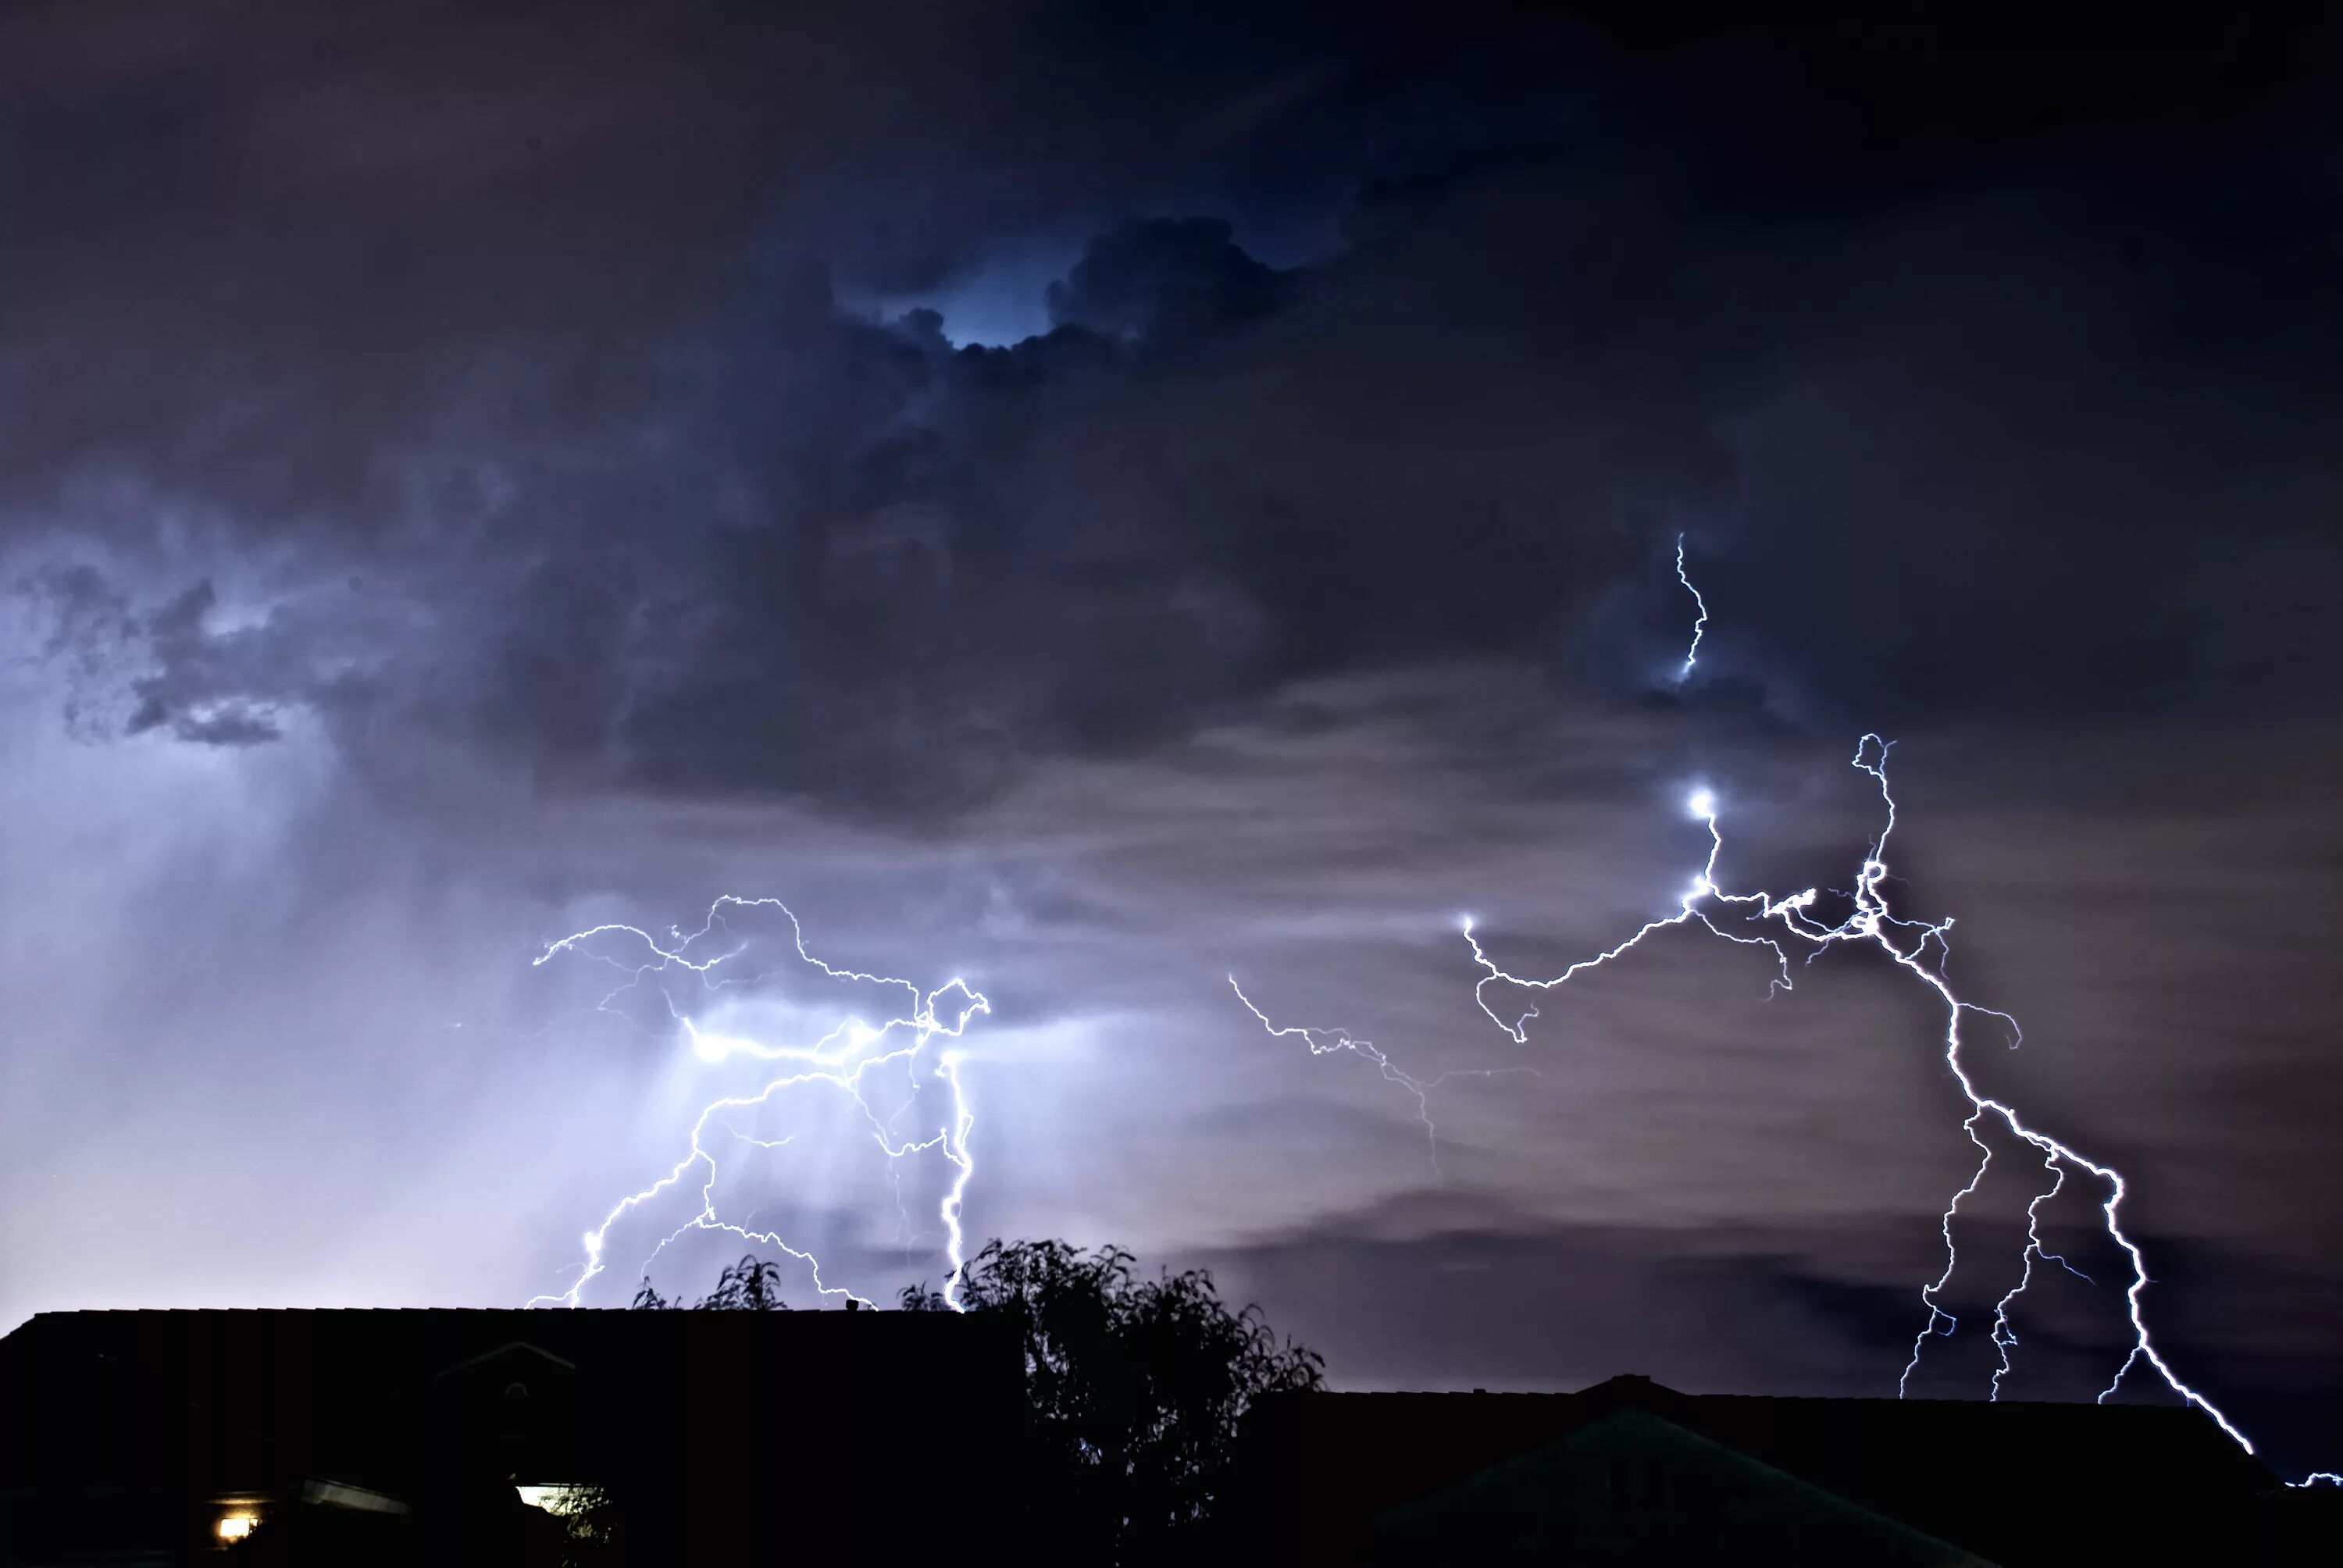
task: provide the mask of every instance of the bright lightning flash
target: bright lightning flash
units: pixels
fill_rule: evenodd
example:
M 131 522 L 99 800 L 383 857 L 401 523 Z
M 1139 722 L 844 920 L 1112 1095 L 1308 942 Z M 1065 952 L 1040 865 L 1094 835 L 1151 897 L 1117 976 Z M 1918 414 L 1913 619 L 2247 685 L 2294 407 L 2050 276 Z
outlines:
M 552 942 L 533 962 L 539 967 L 562 953 L 577 953 L 618 969 L 629 977 L 599 1002 L 603 1008 L 654 974 L 680 970 L 709 988 L 726 983 L 709 977 L 742 949 L 696 958 L 691 950 L 723 926 L 726 910 L 776 910 L 789 921 L 797 958 L 830 979 L 867 983 L 903 993 L 902 1010 L 877 1025 L 852 1015 L 809 1045 L 780 1045 L 702 1030 L 689 1016 L 676 1016 L 696 1058 L 713 1064 L 739 1055 L 793 1065 L 752 1093 L 714 1100 L 702 1110 L 691 1129 L 689 1150 L 666 1175 L 617 1201 L 584 1237 L 584 1270 L 565 1292 L 535 1298 L 529 1304 L 578 1306 L 582 1289 L 606 1271 L 606 1249 L 612 1227 L 639 1207 L 701 1170 L 699 1211 L 651 1248 L 639 1271 L 644 1274 L 667 1246 L 690 1231 L 721 1232 L 774 1247 L 809 1266 L 818 1293 L 870 1306 L 869 1300 L 822 1280 L 820 1261 L 780 1237 L 721 1217 L 714 1194 L 719 1173 L 717 1151 L 705 1140 L 711 1124 L 759 1149 L 778 1147 L 789 1140 L 757 1140 L 731 1129 L 727 1115 L 762 1106 L 781 1091 L 812 1084 L 848 1097 L 870 1122 L 871 1135 L 891 1163 L 934 1151 L 953 1171 L 937 1214 L 946 1237 L 946 1300 L 960 1311 L 960 1276 L 964 1260 L 961 1213 L 974 1169 L 967 1141 L 974 1121 L 959 1072 L 962 1053 L 947 1050 L 930 1057 L 927 1048 L 937 1037 L 958 1038 L 974 1015 L 990 1010 L 987 1000 L 957 977 L 927 992 L 910 981 L 834 967 L 809 952 L 798 917 L 780 900 L 726 896 L 716 900 L 699 930 L 671 935 L 669 947 L 632 925 L 605 923 Z M 909 1080 L 912 1105 L 928 1084 L 942 1085 L 950 1109 L 932 1135 L 918 1141 L 899 1140 L 890 1129 L 901 1111 L 882 1118 L 864 1096 L 882 1068 Z M 608 940 L 648 950 L 649 957 L 631 965 L 599 950 Z

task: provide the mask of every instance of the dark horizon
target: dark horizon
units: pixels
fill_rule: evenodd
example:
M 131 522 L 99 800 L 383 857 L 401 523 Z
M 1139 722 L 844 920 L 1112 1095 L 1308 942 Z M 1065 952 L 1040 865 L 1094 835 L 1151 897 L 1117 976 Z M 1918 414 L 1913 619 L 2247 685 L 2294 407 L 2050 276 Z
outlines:
M 2338 707 L 2328 622 L 2343 565 L 2343 198 L 2335 162 L 2343 33 L 2319 7 L 2024 25 L 1926 4 L 1872 22 L 1745 23 L 1695 10 L 1212 5 L 1141 16 L 1071 5 L 23 5 L 0 19 L 0 577 L 8 895 L 0 930 L 0 1328 L 79 1306 L 625 1303 L 639 1278 L 692 1290 L 755 1241 L 800 1305 L 935 1284 L 984 1238 L 1059 1236 L 1214 1271 L 1353 1388 L 1581 1388 L 1627 1368 L 1696 1392 L 1892 1395 L 1946 1262 L 1939 1215 L 1976 1166 L 1936 996 L 1874 944 L 1775 957 L 1683 922 L 1551 991 L 1477 981 L 1555 976 L 1679 910 L 1718 833 L 1717 890 L 1816 892 L 1823 924 L 1848 918 L 1885 809 L 1858 739 L 1891 740 L 1896 824 L 1881 898 L 1948 934 L 1947 983 L 2025 1028 L 2016 1050 L 1977 1013 L 1962 1065 L 2060 1146 L 2123 1173 L 2156 1348 L 2286 1476 L 2343 1469 L 2343 1097 Z M 2091 1399 L 2125 1361 L 2128 1261 L 2100 1226 L 2107 1184 L 2073 1161 L 2039 1223 L 2046 1253 L 2010 1312 L 2008 1398 Z M 1984 1398 L 2046 1168 L 1987 1118 L 1993 1151 L 1910 1392 Z M 2118 1398 L 2176 1397 L 2137 1365 Z

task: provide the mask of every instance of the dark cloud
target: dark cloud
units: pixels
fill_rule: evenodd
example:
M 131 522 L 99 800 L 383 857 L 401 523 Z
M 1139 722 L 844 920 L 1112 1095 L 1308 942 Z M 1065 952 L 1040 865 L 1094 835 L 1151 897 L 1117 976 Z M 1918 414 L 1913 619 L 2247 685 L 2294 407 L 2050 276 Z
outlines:
M 205 625 L 217 598 L 210 583 L 204 580 L 146 618 L 142 628 L 155 652 L 160 670 L 133 681 L 131 690 L 138 704 L 125 728 L 133 736 L 168 723 L 180 739 L 216 745 L 247 745 L 277 739 L 280 732 L 269 715 L 274 704 L 267 693 L 278 677 L 279 662 L 263 638 L 246 634 L 215 635 Z
M 1232 324 L 1265 317 L 1284 303 L 1291 278 L 1251 257 L 1232 242 L 1231 225 L 1216 218 L 1187 218 L 1128 224 L 1094 240 L 1063 282 L 1051 285 L 1045 296 L 1052 322 L 1169 348 Z
M 99 472 L 153 498 L 112 524 L 135 548 L 166 510 L 226 539 L 273 536 L 319 579 L 357 569 L 436 622 L 422 645 L 369 648 L 366 736 L 412 726 L 478 735 L 548 780 L 807 794 L 857 809 L 933 813 L 986 795 L 1034 756 L 1141 745 L 1297 676 L 1493 654 L 1626 695 L 1656 687 L 1678 632 L 1664 555 L 1681 530 L 1735 619 L 1709 668 L 1795 714 L 1839 720 L 2184 701 L 2228 614 L 2197 588 L 2213 572 L 2252 592 L 2297 569 L 2336 493 L 2317 409 L 2331 398 L 2335 186 L 2268 164 L 2299 115 L 2258 34 L 2183 71 L 2177 39 L 2148 40 L 2079 87 L 2061 74 L 2077 39 L 1980 57 L 1965 35 L 1657 34 L 1593 27 L 1364 31 L 1329 55 L 1315 19 L 1264 20 L 1252 65 L 1229 64 L 1222 18 L 1164 33 L 1031 15 L 990 27 L 943 7 L 924 26 L 1029 83 L 1005 97 L 890 52 L 842 15 L 759 28 L 714 8 L 559 26 L 524 9 L 472 21 L 350 11 L 251 48 L 242 12 L 134 49 L 53 12 L 17 24 L 59 69 L 15 112 L 53 150 L 22 194 L 44 241 L 12 254 L 13 364 L 40 396 L 5 453 L 21 508 L 85 525 L 74 487 Z M 931 316 L 865 322 L 835 306 L 834 287 L 916 285 L 1033 226 L 1104 220 L 1113 201 L 1226 198 L 1246 167 L 1353 184 L 1338 253 L 1282 270 L 1247 253 L 1226 218 L 1172 216 L 1108 226 L 1048 297 L 1056 332 L 1003 350 L 950 351 Z M 134 722 L 201 742 L 263 739 L 283 704 L 350 702 L 339 617 L 217 638 L 180 583 L 161 582 Z M 1992 113 L 1934 89 L 1967 64 L 2013 95 Z M 1342 157 L 1295 127 L 1379 126 Z

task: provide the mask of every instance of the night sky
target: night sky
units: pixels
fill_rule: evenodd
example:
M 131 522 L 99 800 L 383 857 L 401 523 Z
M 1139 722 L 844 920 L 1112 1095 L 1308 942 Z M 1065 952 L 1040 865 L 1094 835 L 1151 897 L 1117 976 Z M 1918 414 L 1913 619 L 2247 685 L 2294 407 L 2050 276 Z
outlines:
M 732 967 L 627 980 L 648 950 L 618 932 L 536 965 L 556 938 L 608 921 L 689 933 L 719 894 L 785 898 L 826 960 L 990 998 L 962 1039 L 970 1236 L 1059 1235 L 1210 1267 L 1355 1387 L 1574 1387 L 1626 1370 L 1698 1392 L 1892 1394 L 1945 1258 L 1937 1215 L 1975 1166 L 1933 997 L 1875 952 L 1832 951 L 1770 997 L 1768 955 L 1679 929 L 1554 993 L 1519 1045 L 1479 1012 L 1460 916 L 1506 969 L 1547 977 L 1671 912 L 1710 847 L 1686 792 L 1715 790 L 1729 888 L 1850 888 L 1883 806 L 1849 759 L 1865 730 L 1893 739 L 1899 911 L 1957 919 L 1949 972 L 1964 995 L 2023 1021 L 2023 1049 L 1980 1031 L 1965 1060 L 2041 1127 L 2126 1173 L 2159 1348 L 2289 1475 L 2343 1461 L 2343 879 L 2335 635 L 2343 561 L 2343 33 L 2276 10 L 2099 25 L 1902 5 L 1877 24 L 1747 29 L 1618 7 L 1544 22 L 1500 7 L 71 3 L 0 15 L 0 1330 L 42 1309 L 134 1305 L 515 1304 L 578 1279 L 580 1233 L 685 1155 L 698 1109 L 770 1072 L 696 1055 L 681 1023 L 800 1041 L 879 1000 L 798 964 L 774 910 L 738 912 L 692 950 Z M 875 1298 L 943 1271 L 938 1152 L 887 1161 L 858 1109 L 817 1083 L 724 1127 L 723 1210 L 820 1254 L 827 1279 Z M 2092 1283 L 2052 1271 L 2014 1308 L 2013 1397 L 2089 1398 L 2124 1359 L 2123 1264 L 2077 1172 L 2042 1225 Z M 2040 1169 L 2001 1141 L 1912 1392 L 1983 1397 Z M 1438 1143 L 1370 1060 L 1265 1034 L 1230 977 L 1277 1023 L 1345 1027 L 1413 1076 L 1528 1068 L 1433 1090 Z M 698 1203 L 698 1174 L 618 1224 L 586 1304 L 623 1305 L 649 1253 Z M 688 1231 L 652 1268 L 669 1291 L 703 1288 L 739 1238 Z M 937 1132 L 937 1083 L 907 1073 L 873 1108 L 906 1144 Z M 1694 674 L 1679 678 L 1695 610 L 1674 569 L 1677 538 L 1710 613 Z

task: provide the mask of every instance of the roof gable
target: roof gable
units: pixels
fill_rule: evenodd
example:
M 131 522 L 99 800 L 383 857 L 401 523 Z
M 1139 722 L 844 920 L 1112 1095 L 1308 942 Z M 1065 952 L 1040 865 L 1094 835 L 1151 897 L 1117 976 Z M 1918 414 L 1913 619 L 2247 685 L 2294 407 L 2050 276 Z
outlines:
M 511 1341 L 439 1370 L 436 1375 L 444 1379 L 489 1370 L 523 1369 L 533 1371 L 576 1372 L 575 1362 L 533 1343 L 523 1341 Z
M 1563 1553 L 1574 1563 L 1634 1562 L 1745 1559 L 1753 1552 L 1775 1561 L 1875 1565 L 1878 1568 L 1992 1568 L 1983 1559 L 1700 1435 L 1647 1410 L 1624 1405 L 1584 1422 L 1554 1442 L 1476 1472 L 1458 1483 L 1377 1515 L 1373 1528 L 1404 1557 L 1415 1543 L 1450 1556 L 1534 1551 Z

